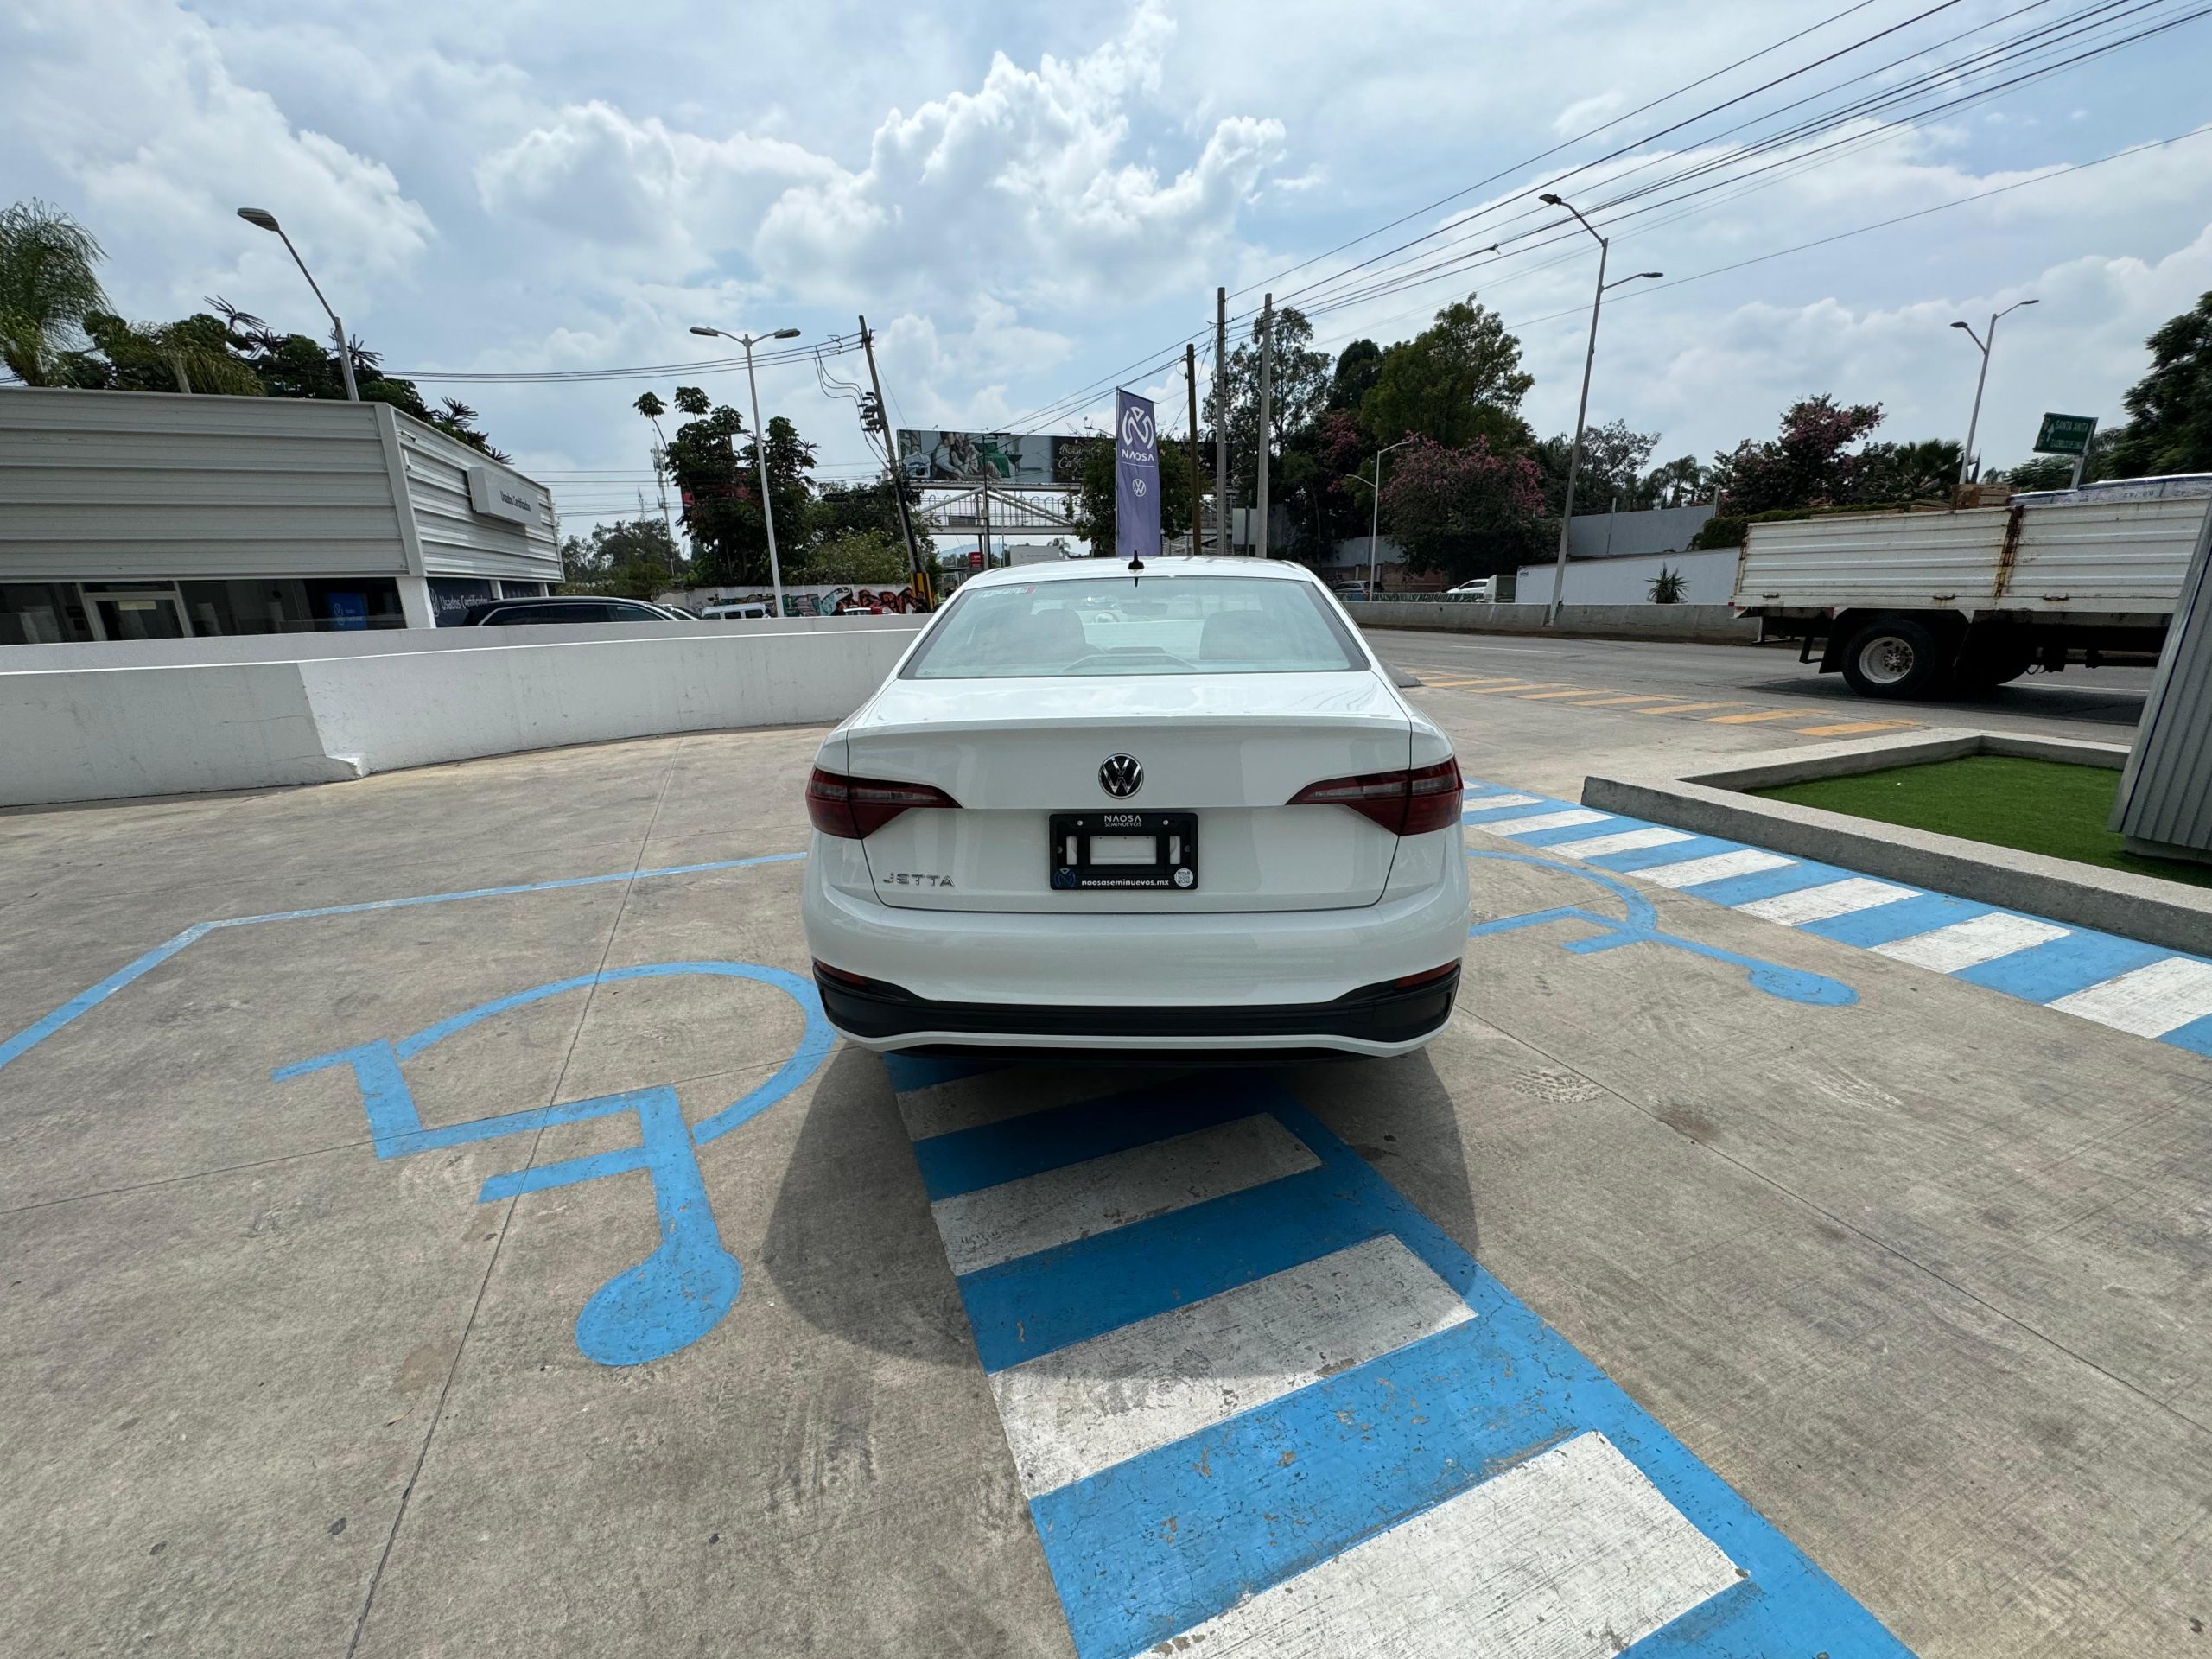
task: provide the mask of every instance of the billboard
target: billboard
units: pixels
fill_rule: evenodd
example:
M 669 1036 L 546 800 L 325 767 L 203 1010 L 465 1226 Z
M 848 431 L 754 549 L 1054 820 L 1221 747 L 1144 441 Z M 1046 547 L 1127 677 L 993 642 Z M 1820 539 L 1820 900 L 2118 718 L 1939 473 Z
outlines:
M 896 435 L 899 467 L 904 476 L 915 484 L 970 484 L 985 481 L 1007 486 L 1066 487 L 1079 482 L 1082 449 L 1079 439 L 1057 435 L 967 432 L 900 429 Z

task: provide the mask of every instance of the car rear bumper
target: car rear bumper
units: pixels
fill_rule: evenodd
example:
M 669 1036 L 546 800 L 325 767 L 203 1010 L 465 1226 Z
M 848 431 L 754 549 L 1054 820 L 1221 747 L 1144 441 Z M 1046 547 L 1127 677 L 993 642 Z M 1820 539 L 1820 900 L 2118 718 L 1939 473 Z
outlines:
M 1465 860 L 1451 856 L 1430 886 L 1363 907 L 1302 912 L 1090 913 L 961 912 L 899 908 L 828 884 L 818 849 L 804 883 L 804 917 L 810 955 L 830 970 L 876 983 L 870 992 L 823 982 L 823 1007 L 832 1024 L 855 1042 L 875 1048 L 971 1046 L 1198 1051 L 1329 1049 L 1358 1054 L 1394 1054 L 1421 1046 L 1447 1021 L 1458 976 L 1401 994 L 1382 995 L 1396 981 L 1458 963 L 1465 950 L 1469 909 Z
M 1456 963 L 1445 976 L 1408 988 L 1386 982 L 1323 1003 L 1262 1006 L 1055 1006 L 1019 1003 L 954 1003 L 932 1001 L 879 981 L 856 987 L 817 975 L 823 1006 L 832 1025 L 857 1043 L 883 1048 L 1044 1046 L 1071 1048 L 1219 1049 L 1332 1048 L 1375 1055 L 1403 1052 L 1429 1041 L 1450 1019 L 1460 973 Z

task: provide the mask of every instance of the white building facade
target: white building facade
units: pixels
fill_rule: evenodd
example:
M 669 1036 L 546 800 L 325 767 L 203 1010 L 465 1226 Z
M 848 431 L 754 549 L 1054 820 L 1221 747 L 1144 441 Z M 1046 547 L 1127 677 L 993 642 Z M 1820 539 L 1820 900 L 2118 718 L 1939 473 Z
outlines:
M 456 622 L 469 602 L 547 592 L 562 580 L 556 522 L 545 487 L 422 422 L 381 404 L 54 389 L 0 391 L 0 645 L 426 627 Z

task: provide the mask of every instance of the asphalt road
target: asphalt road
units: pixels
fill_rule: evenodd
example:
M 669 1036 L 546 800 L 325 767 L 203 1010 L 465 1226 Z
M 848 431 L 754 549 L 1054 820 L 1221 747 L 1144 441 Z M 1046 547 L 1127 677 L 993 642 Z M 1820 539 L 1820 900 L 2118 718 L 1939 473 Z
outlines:
M 1821 674 L 1815 664 L 1800 664 L 1796 648 L 1713 645 L 1378 629 L 1370 637 L 1385 661 L 1430 681 L 1460 676 L 1516 676 L 1532 683 L 1628 693 L 1648 691 L 1742 703 L 1747 709 L 1815 702 L 1832 710 L 1862 711 L 1866 719 L 1898 718 L 1917 724 L 1990 726 L 2125 741 L 2139 721 L 2152 671 L 2143 668 L 2069 668 L 2062 675 L 2032 674 L 1990 693 L 1947 700 L 1879 702 L 1857 698 L 1836 674 Z

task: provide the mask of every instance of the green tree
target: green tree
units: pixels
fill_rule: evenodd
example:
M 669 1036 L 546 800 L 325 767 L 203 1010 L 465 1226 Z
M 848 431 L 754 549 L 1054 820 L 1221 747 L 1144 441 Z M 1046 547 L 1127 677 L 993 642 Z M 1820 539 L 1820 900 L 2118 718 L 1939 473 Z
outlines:
M 903 568 L 905 555 L 905 532 L 900 516 L 897 493 L 901 486 L 890 478 L 862 482 L 824 485 L 820 490 L 809 513 L 805 541 L 809 549 L 859 533 L 879 533 L 899 548 Z M 917 525 L 915 534 L 916 550 L 926 569 L 933 563 L 935 551 L 933 541 Z
M 1623 511 L 1636 511 L 1656 504 L 1657 483 L 1643 472 L 1660 435 L 1635 432 L 1622 420 L 1585 429 L 1580 464 L 1576 478 L 1576 505 L 1578 516 L 1605 512 L 1616 499 Z M 1561 434 L 1534 445 L 1530 452 L 1543 477 L 1547 513 L 1556 519 L 1565 510 L 1567 474 L 1573 445 L 1572 434 Z
M 1847 498 L 1850 503 L 1867 505 L 1948 500 L 1954 493 L 1960 470 L 1961 445 L 1954 440 L 1931 439 L 1910 442 L 1868 444 L 1859 454 Z
M 1111 439 L 1083 440 L 1079 458 L 1078 485 L 1072 517 L 1080 537 L 1090 545 L 1091 557 L 1106 557 L 1115 555 L 1116 528 L 1115 476 L 1115 444 Z M 1161 531 L 1163 539 L 1183 534 L 1190 526 L 1190 445 L 1173 440 L 1160 440 L 1158 448 L 1160 493 Z
M 2123 400 L 2131 418 L 2111 447 L 2104 476 L 2141 476 L 2212 470 L 2212 292 L 2207 292 L 2193 308 L 2171 320 L 2151 335 L 2145 343 L 2152 355 L 2152 368 L 2127 392 Z
M 1325 404 L 1331 386 L 1330 354 L 1312 346 L 1313 329 L 1310 321 L 1294 308 L 1286 307 L 1274 313 L 1270 383 L 1271 454 L 1309 426 Z M 1230 435 L 1232 501 L 1247 505 L 1255 504 L 1259 445 L 1258 398 L 1261 359 L 1261 323 L 1255 318 L 1249 340 L 1232 351 L 1226 367 L 1208 395 L 1208 419 L 1217 431 L 1225 429 Z M 1271 467 L 1271 496 L 1275 483 Z
M 1357 415 L 1379 375 L 1383 354 L 1381 347 L 1371 339 L 1362 338 L 1350 342 L 1337 359 L 1325 404 L 1328 410 Z
M 107 308 L 95 268 L 105 253 L 92 235 L 61 210 L 35 199 L 0 209 L 0 361 L 13 374 L 33 387 L 65 384 L 64 359 L 77 341 L 87 316 Z
M 785 567 L 786 580 L 810 584 L 849 584 L 870 588 L 904 587 L 911 577 L 903 538 L 884 529 L 871 527 L 842 531 L 805 549 L 795 564 Z
M 595 524 L 587 537 L 571 536 L 564 539 L 562 549 L 565 583 L 581 591 L 614 591 L 610 586 L 624 567 L 638 563 L 653 571 L 657 588 L 671 586 L 671 575 L 679 569 L 676 546 L 664 522 L 655 517 Z
M 679 427 L 664 450 L 664 463 L 682 492 L 683 518 L 694 544 L 693 579 L 704 586 L 763 583 L 770 578 L 766 519 L 760 505 L 755 448 L 737 410 L 727 405 L 714 405 L 699 387 L 678 387 L 673 401 L 677 410 L 696 417 Z M 787 417 L 770 418 L 765 448 L 770 495 L 779 539 L 779 553 L 802 554 L 813 499 L 809 473 L 815 463 L 815 447 L 803 440 Z
M 1527 447 L 1530 434 L 1516 411 L 1534 378 L 1520 369 L 1521 346 L 1495 313 L 1476 302 L 1472 295 L 1437 312 L 1432 327 L 1383 353 L 1375 383 L 1362 400 L 1362 424 L 1377 442 L 1387 443 L 1415 433 L 1447 448 L 1459 448 L 1481 436 L 1494 453 L 1510 453 Z
M 2072 458 L 2060 455 L 2037 455 L 2007 470 L 1993 472 L 1986 475 L 1988 481 L 2007 483 L 2015 493 L 2030 493 L 2066 489 L 2071 486 L 2075 462 Z

